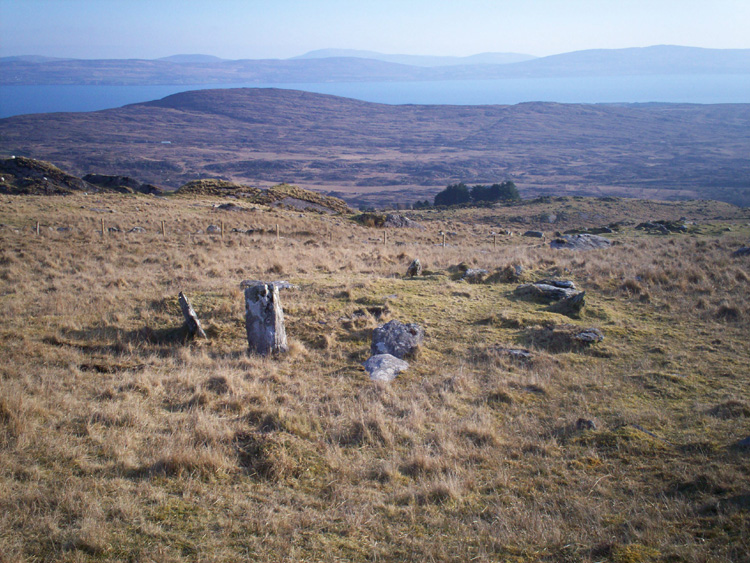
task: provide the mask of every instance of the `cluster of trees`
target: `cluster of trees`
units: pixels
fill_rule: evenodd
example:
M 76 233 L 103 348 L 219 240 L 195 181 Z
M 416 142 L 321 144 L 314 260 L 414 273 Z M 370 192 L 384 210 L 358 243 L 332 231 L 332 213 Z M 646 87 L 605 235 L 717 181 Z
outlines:
M 520 200 L 520 196 L 515 184 L 511 181 L 505 181 L 505 182 L 493 184 L 489 186 L 483 185 L 476 185 L 470 188 L 463 183 L 454 184 L 449 186 L 434 197 L 434 206 L 446 206 L 475 203 L 474 204 L 488 203 L 502 201 L 513 201 Z

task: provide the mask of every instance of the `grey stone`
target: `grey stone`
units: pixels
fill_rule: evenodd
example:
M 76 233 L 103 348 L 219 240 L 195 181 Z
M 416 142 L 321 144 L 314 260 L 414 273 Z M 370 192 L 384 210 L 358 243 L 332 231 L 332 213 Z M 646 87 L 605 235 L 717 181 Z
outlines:
M 284 280 L 280 280 L 276 281 L 266 282 L 258 280 L 243 280 L 240 284 L 240 289 L 245 289 L 249 287 L 265 284 L 272 284 L 275 288 L 279 289 L 297 289 L 298 287 Z
M 134 227 L 127 232 L 131 233 L 145 233 L 146 231 L 143 227 L 137 226 L 135 227 Z
M 569 316 L 578 316 L 585 305 L 585 291 L 581 291 L 573 295 L 562 299 L 553 304 L 550 308 L 551 311 Z
M 546 302 L 553 301 L 557 301 L 571 297 L 581 292 L 574 289 L 539 283 L 533 284 L 523 284 L 518 286 L 514 292 L 517 296 L 529 299 Z
M 735 444 L 737 448 L 746 449 L 750 449 L 750 436 L 749 436 L 745 438 L 741 440 L 740 440 Z
M 463 279 L 469 283 L 482 283 L 488 274 L 489 272 L 484 269 L 477 269 L 469 268 L 464 272 Z
M 259 283 L 245 287 L 246 317 L 246 328 L 249 347 L 250 351 L 262 355 L 286 352 L 288 348 L 284 322 L 284 317 L 279 295 L 279 288 L 272 282 L 267 283 L 259 282 Z
M 190 335 L 193 336 L 197 335 L 203 338 L 207 338 L 207 337 L 195 312 L 187 297 L 181 291 L 178 296 L 178 300 L 185 320 L 185 324 Z
M 597 428 L 596 424 L 592 419 L 579 418 L 576 422 L 576 429 L 581 431 L 590 430 L 595 431 Z
M 604 337 L 603 333 L 599 329 L 595 328 L 587 328 L 582 331 L 575 334 L 573 338 L 578 341 L 587 344 L 597 343 L 603 341 Z
M 221 229 L 219 226 L 215 225 L 209 225 L 206 229 L 206 233 L 211 234 L 219 234 L 221 233 Z
M 548 279 L 544 279 L 539 281 L 535 282 L 535 284 L 541 284 L 548 285 L 560 288 L 572 289 L 575 290 L 576 288 L 575 283 L 570 280 L 560 280 Z
M 544 238 L 545 236 L 543 232 L 539 231 L 530 230 L 523 233 L 523 236 L 527 237 L 538 238 Z
M 564 235 L 555 239 L 550 242 L 550 247 L 558 249 L 585 250 L 590 250 L 600 248 L 607 248 L 611 246 L 611 241 L 607 238 L 596 235 L 583 233 L 585 234 Z
M 733 252 L 733 256 L 745 256 L 750 255 L 750 247 L 744 246 Z
M 423 341 L 424 337 L 424 332 L 423 328 L 414 323 L 405 324 L 393 319 L 387 323 L 376 328 L 373 332 L 373 338 L 371 346 L 371 355 L 390 354 L 400 359 L 414 354 Z
M 411 263 L 407 269 L 406 276 L 409 277 L 420 276 L 422 272 L 422 266 L 420 260 L 416 257 Z
M 395 214 L 386 215 L 384 226 L 391 228 L 411 228 L 424 229 L 425 227 L 419 223 L 407 217 L 401 215 Z
M 378 354 L 372 356 L 363 364 L 372 381 L 382 381 L 389 382 L 396 378 L 400 372 L 407 370 L 409 367 L 409 363 L 390 354 Z
M 527 361 L 532 359 L 532 354 L 528 349 L 523 349 L 505 348 L 499 347 L 495 349 L 498 353 L 509 356 L 513 359 L 521 361 Z

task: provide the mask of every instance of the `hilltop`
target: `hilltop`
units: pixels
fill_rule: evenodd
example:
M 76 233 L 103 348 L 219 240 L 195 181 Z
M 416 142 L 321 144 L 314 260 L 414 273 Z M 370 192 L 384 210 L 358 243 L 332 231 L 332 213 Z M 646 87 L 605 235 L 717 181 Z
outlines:
M 513 180 L 526 198 L 538 195 L 605 195 L 663 199 L 717 199 L 743 205 L 750 204 L 750 136 L 750 104 L 698 105 L 662 104 L 606 105 L 527 103 L 510 106 L 394 106 L 290 90 L 246 89 L 188 91 L 158 100 L 99 112 L 25 115 L 0 120 L 0 151 L 50 161 L 74 174 L 127 175 L 148 183 L 173 189 L 199 177 L 267 187 L 284 182 L 346 198 L 350 205 L 378 205 L 402 203 L 429 198 L 448 184 L 462 181 L 468 184 Z
M 111 193 L 164 195 L 163 189 L 151 184 L 146 184 L 127 176 L 92 174 L 88 174 L 82 179 L 66 173 L 50 163 L 23 157 L 13 157 L 0 162 L 0 193 L 15 195 L 70 195 L 77 192 L 90 193 Z M 281 184 L 265 189 L 214 179 L 202 179 L 188 182 L 176 190 L 175 194 L 183 196 L 215 196 L 241 199 L 248 203 L 274 207 L 282 206 L 327 213 L 348 213 L 352 211 L 344 201 L 338 198 L 324 195 L 287 184 Z

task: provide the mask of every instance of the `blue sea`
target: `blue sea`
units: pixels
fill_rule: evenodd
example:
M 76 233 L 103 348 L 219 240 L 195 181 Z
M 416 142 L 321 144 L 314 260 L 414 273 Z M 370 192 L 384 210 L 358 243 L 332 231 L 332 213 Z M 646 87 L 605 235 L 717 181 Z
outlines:
M 294 89 L 353 98 L 366 101 L 389 104 L 453 104 L 457 105 L 508 104 L 536 101 L 567 103 L 647 103 L 651 102 L 712 104 L 723 103 L 750 103 L 750 73 L 742 75 L 689 75 L 606 77 L 546 78 L 450 81 L 326 83 L 266 84 L 227 84 L 124 86 L 58 85 L 29 86 L 25 85 L 0 86 L 0 117 L 32 113 L 94 111 L 154 100 L 183 91 L 213 88 L 264 87 Z

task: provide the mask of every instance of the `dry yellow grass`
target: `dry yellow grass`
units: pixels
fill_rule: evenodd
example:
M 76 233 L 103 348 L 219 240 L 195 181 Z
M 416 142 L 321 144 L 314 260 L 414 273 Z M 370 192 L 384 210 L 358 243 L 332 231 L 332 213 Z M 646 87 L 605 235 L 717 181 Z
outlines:
M 10 561 L 402 561 L 748 561 L 750 453 L 733 445 L 750 434 L 749 259 L 731 257 L 750 235 L 745 212 L 708 203 L 662 204 L 569 199 L 525 207 L 422 213 L 425 231 L 391 230 L 384 246 L 380 230 L 362 228 L 347 219 L 276 210 L 223 213 L 212 207 L 220 200 L 116 196 L 8 197 L 0 200 L 0 355 L 0 559 Z M 529 228 L 562 207 L 569 216 L 555 230 L 629 218 L 634 221 L 687 215 L 698 222 L 694 234 L 653 237 L 625 227 L 609 251 L 555 251 L 535 240 L 503 236 L 494 248 L 488 232 L 524 217 Z M 241 279 L 288 279 L 300 287 L 282 294 L 291 346 L 289 354 L 272 359 L 246 355 Z M 582 319 L 570 319 L 513 297 L 514 284 L 468 284 L 454 279 L 449 268 L 461 262 L 491 270 L 519 263 L 526 278 L 569 277 L 588 292 Z M 391 384 L 372 384 L 363 370 L 373 327 L 390 318 L 423 324 L 428 338 L 411 368 Z M 602 328 L 606 341 L 589 351 L 554 353 L 533 337 L 536 327 L 567 323 Z M 177 292 L 187 292 L 210 337 L 205 341 L 182 342 Z M 496 346 L 532 346 L 535 358 L 525 365 L 496 352 Z M 418 256 L 426 269 L 420 278 L 403 279 L 407 265 Z M 224 220 L 225 238 L 196 233 Z M 101 218 L 124 232 L 100 235 Z M 596 430 L 577 429 L 578 418 L 594 420 Z M 438 231 L 454 232 L 443 249 Z M 255 229 L 251 235 L 230 232 L 232 228 Z M 126 233 L 141 225 L 147 233 Z

